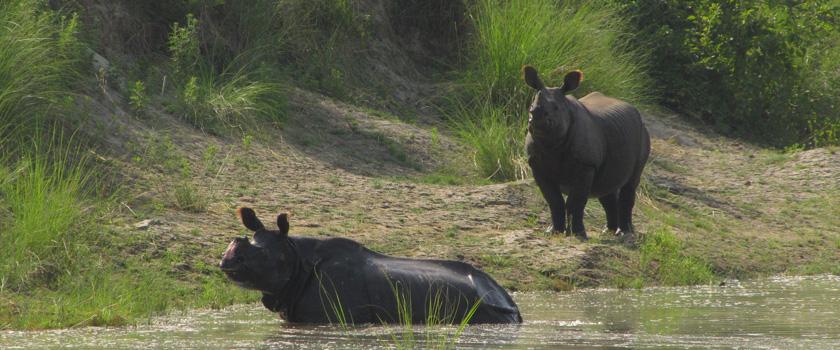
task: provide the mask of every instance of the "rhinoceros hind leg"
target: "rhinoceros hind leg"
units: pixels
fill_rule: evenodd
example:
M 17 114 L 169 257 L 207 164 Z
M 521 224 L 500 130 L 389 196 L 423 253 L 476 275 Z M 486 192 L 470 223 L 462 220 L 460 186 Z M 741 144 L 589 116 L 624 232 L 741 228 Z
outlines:
M 567 231 L 565 227 L 560 226 L 560 228 L 552 224 L 547 227 L 544 231 L 547 234 L 559 234 L 566 233 Z
M 618 222 L 618 207 L 619 209 L 618 200 L 618 191 L 601 197 L 600 196 L 599 200 L 601 204 L 604 209 L 606 215 L 607 225 L 603 233 L 611 232 L 615 232 L 619 227 Z
M 635 179 L 624 185 L 621 189 L 618 196 L 619 208 L 618 217 L 619 225 L 619 229 L 626 234 L 635 232 L 632 221 L 632 213 L 636 197 L 636 189 L 640 180 Z

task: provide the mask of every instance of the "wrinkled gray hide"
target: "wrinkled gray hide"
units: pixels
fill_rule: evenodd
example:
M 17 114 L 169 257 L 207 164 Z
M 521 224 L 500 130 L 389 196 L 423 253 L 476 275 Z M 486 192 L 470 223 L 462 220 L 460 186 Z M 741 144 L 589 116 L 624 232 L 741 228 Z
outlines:
M 583 222 L 583 211 L 589 197 L 597 197 L 604 208 L 607 218 L 607 229 L 628 239 L 633 237 L 632 211 L 635 200 L 635 192 L 650 151 L 650 138 L 638 110 L 626 102 L 594 92 L 580 99 L 565 94 L 577 88 L 582 79 L 582 72 L 574 71 L 567 74 L 562 87 L 550 89 L 543 84 L 534 68 L 526 66 L 523 70 L 527 84 L 538 91 L 529 110 L 530 115 L 526 145 L 529 163 L 536 181 L 550 207 L 552 224 L 547 231 L 573 233 L 582 239 L 586 239 L 586 231 Z M 567 228 L 567 215 L 572 221 Z

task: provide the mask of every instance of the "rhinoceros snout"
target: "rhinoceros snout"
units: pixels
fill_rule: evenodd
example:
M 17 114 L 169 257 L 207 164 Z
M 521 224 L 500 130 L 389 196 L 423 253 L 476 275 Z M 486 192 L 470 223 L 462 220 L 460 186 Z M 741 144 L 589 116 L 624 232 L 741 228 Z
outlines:
M 233 240 L 228 246 L 224 253 L 221 261 L 219 267 L 224 271 L 232 271 L 237 269 L 244 261 L 244 260 L 241 254 L 236 254 L 240 246 L 244 246 L 250 244 L 247 238 L 240 237 Z

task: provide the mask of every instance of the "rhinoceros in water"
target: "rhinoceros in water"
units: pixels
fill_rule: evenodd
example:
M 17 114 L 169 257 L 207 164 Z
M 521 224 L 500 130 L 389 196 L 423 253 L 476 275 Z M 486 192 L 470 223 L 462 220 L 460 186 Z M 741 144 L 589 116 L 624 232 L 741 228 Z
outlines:
M 537 92 L 529 111 L 530 115 L 526 140 L 526 150 L 534 178 L 550 208 L 552 224 L 546 231 L 573 233 L 582 239 L 587 238 L 583 220 L 584 210 L 588 197 L 598 197 L 606 213 L 607 229 L 632 242 L 634 235 L 632 216 L 637 187 L 650 152 L 650 137 L 638 110 L 626 102 L 595 92 L 589 94 L 579 100 L 567 94 L 578 87 L 583 77 L 581 71 L 574 71 L 567 74 L 560 88 L 546 88 L 534 67 L 524 66 L 523 70 L 525 82 Z M 571 225 L 567 227 L 567 216 L 571 217 Z M 564 203 L 563 193 L 569 196 Z
M 263 292 L 262 303 L 267 309 L 279 313 L 286 321 L 298 323 L 394 323 L 405 322 L 418 323 L 433 322 L 460 323 L 468 314 L 473 313 L 468 323 L 521 323 L 521 317 L 517 306 L 508 293 L 487 274 L 463 262 L 441 260 L 413 259 L 391 257 L 374 252 L 354 241 L 342 238 L 319 239 L 304 237 L 289 237 L 288 215 L 280 214 L 277 218 L 278 230 L 267 230 L 251 208 L 239 208 L 238 213 L 244 225 L 254 233 L 252 242 L 247 237 L 234 239 L 224 253 L 220 267 L 230 280 L 243 287 Z

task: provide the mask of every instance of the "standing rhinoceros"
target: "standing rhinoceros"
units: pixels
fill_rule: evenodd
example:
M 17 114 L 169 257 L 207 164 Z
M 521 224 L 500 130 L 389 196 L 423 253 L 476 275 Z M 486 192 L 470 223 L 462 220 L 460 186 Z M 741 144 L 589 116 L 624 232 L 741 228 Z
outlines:
M 288 236 L 289 224 L 285 213 L 277 217 L 278 230 L 267 230 L 251 208 L 239 208 L 238 213 L 244 225 L 255 232 L 253 242 L 246 238 L 235 238 L 224 253 L 220 266 L 229 279 L 243 287 L 263 292 L 262 301 L 265 307 L 280 314 L 286 321 L 300 323 L 397 323 L 401 322 L 422 323 L 431 322 L 460 323 L 470 312 L 474 312 L 468 323 L 521 323 L 522 319 L 517 306 L 508 293 L 488 275 L 463 262 L 439 260 L 426 260 L 399 258 L 378 254 L 351 240 L 340 238 L 320 239 Z
M 588 197 L 598 197 L 606 213 L 607 229 L 632 242 L 634 235 L 632 216 L 636 189 L 640 181 L 640 177 L 650 152 L 650 138 L 638 110 L 626 102 L 594 92 L 580 99 L 566 94 L 578 87 L 583 77 L 581 71 L 572 71 L 565 76 L 563 86 L 556 88 L 546 88 L 534 67 L 524 66 L 523 70 L 525 82 L 537 92 L 529 111 L 530 115 L 526 143 L 527 158 L 535 179 L 550 208 L 552 224 L 547 231 L 571 232 L 582 239 L 587 239 L 582 217 Z M 566 222 L 567 215 L 571 217 L 571 225 L 567 229 Z M 566 203 L 562 194 L 568 194 Z

